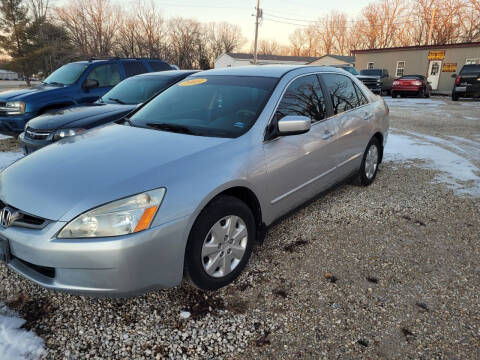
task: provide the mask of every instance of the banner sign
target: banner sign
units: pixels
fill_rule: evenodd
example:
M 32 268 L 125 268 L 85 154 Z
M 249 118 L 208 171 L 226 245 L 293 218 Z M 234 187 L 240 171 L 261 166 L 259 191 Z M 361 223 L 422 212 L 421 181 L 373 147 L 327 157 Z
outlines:
M 443 60 L 445 57 L 445 50 L 431 50 L 433 51 L 429 51 L 428 56 L 428 60 Z
M 457 63 L 444 63 L 442 67 L 442 72 L 454 72 L 455 74 L 457 67 Z

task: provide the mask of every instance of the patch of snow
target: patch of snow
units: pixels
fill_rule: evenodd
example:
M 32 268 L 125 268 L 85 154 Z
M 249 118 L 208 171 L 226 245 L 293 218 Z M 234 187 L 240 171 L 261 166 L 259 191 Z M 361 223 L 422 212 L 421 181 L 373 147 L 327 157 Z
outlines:
M 428 169 L 438 170 L 439 174 L 436 175 L 435 180 L 441 182 L 445 183 L 458 194 L 469 195 L 475 197 L 480 197 L 480 169 L 466 158 L 441 146 L 444 140 L 424 135 L 422 139 L 407 135 L 392 133 L 389 136 L 387 145 L 385 149 L 385 161 L 402 162 L 416 160 L 423 160 L 423 164 L 418 165 Z
M 14 312 L 10 310 L 4 305 L 0 304 L 0 359 L 31 360 L 39 359 L 43 355 L 45 354 L 44 343 L 42 339 L 38 337 L 35 333 L 20 328 L 25 322 L 25 320 L 18 317 Z
M 447 104 L 445 101 L 436 99 L 428 98 L 397 98 L 385 97 L 384 99 L 389 106 L 410 107 L 418 107 L 418 105 L 434 107 Z
M 180 312 L 180 316 L 182 319 L 186 319 L 190 318 L 191 314 L 190 312 L 186 311 L 182 311 Z
M 0 140 L 12 138 L 12 136 L 8 136 L 6 135 L 0 134 Z
M 468 116 L 464 116 L 464 119 L 467 120 L 480 120 L 480 118 L 472 117 Z
M 23 157 L 24 157 L 23 153 L 22 152 L 14 151 L 11 151 L 7 152 L 0 152 L 0 170 L 3 170 L 14 162 Z

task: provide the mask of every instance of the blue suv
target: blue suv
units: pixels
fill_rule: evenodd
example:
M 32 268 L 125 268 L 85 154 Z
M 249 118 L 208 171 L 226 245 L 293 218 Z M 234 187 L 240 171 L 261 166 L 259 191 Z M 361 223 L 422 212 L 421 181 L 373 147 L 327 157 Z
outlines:
M 39 85 L 30 88 L 7 91 L 0 93 L 0 133 L 7 135 L 17 135 L 22 132 L 27 121 L 52 109 L 59 109 L 80 104 L 92 103 L 105 94 L 114 86 L 122 80 L 131 76 L 143 73 L 170 70 L 175 68 L 162 60 L 154 59 L 132 59 L 114 58 L 106 60 L 93 60 L 75 62 L 64 65 L 52 73 Z

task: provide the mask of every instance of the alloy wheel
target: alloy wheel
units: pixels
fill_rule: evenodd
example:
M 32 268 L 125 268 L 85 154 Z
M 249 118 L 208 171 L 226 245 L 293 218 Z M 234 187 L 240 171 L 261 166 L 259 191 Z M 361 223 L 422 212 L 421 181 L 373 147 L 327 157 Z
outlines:
M 373 178 L 377 169 L 378 163 L 378 151 L 377 146 L 373 145 L 371 145 L 368 151 L 365 161 L 365 175 L 369 180 Z

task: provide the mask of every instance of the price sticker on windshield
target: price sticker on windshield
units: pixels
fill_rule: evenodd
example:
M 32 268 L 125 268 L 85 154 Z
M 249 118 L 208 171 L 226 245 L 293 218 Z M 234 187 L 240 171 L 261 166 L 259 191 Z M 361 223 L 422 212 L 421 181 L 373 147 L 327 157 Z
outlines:
M 199 78 L 197 79 L 193 79 L 184 81 L 178 84 L 178 86 L 193 86 L 202 84 L 207 82 L 207 79 L 203 78 Z

